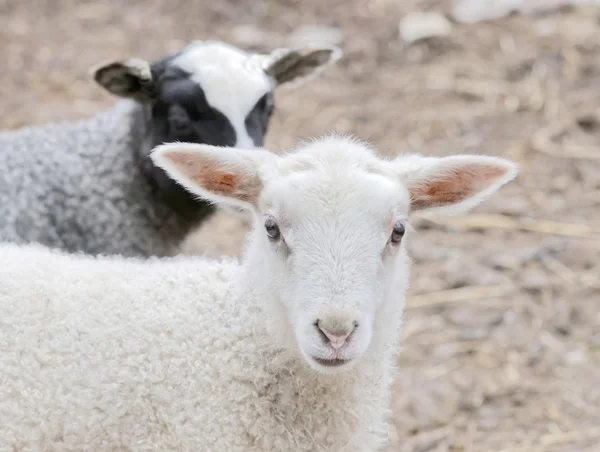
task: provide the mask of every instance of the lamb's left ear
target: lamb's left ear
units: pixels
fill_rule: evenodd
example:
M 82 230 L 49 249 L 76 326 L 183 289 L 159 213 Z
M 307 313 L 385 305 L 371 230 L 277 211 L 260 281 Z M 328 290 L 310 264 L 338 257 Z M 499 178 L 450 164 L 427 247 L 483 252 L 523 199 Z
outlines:
M 396 158 L 395 164 L 402 180 L 410 193 L 411 201 L 410 207 L 412 211 L 425 210 L 436 210 L 445 213 L 457 213 L 467 211 L 489 196 L 502 186 L 516 177 L 518 169 L 516 164 L 506 159 L 487 156 L 465 155 L 437 158 L 413 156 Z
M 296 86 L 311 79 L 320 73 L 326 66 L 335 62 L 343 55 L 341 49 L 335 46 L 318 47 L 299 49 L 287 49 L 283 48 L 274 50 L 271 54 L 265 57 L 263 67 L 264 71 L 272 77 L 276 81 L 277 85 L 287 84 L 290 86 Z
M 154 164 L 165 171 L 167 175 L 184 187 L 190 192 L 207 201 L 223 205 L 249 210 L 257 206 L 259 197 L 264 184 L 265 176 L 276 169 L 278 156 L 264 149 L 242 149 L 191 143 L 171 143 L 158 146 L 151 152 L 151 158 Z
M 132 59 L 120 60 L 99 65 L 92 69 L 94 80 L 105 89 L 112 94 L 121 97 L 130 97 L 144 102 L 152 100 L 156 95 L 154 82 L 150 64 L 146 61 L 141 59 L 133 58 Z

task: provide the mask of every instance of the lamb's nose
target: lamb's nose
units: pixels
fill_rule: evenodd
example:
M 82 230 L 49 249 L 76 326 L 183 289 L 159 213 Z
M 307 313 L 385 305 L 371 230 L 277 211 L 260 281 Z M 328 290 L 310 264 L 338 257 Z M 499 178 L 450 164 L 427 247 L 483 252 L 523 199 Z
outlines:
M 333 348 L 337 350 L 344 346 L 349 338 L 356 328 L 356 322 L 352 322 L 346 325 L 336 325 L 335 327 L 329 325 L 325 322 L 320 320 L 316 322 L 317 328 L 321 334 L 325 342 L 329 344 Z

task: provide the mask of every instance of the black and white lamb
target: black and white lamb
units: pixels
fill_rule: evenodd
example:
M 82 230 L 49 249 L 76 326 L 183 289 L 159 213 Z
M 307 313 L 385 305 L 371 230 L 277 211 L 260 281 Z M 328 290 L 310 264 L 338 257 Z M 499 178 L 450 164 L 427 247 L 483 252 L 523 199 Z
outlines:
M 0 132 L 0 240 L 18 243 L 37 243 L 66 251 L 81 251 L 91 254 L 121 254 L 125 256 L 161 256 L 173 254 L 187 233 L 215 210 L 211 205 L 192 196 L 152 163 L 149 154 L 152 148 L 163 143 L 179 141 L 201 143 L 218 146 L 251 148 L 262 145 L 273 110 L 273 90 L 278 85 L 307 80 L 341 56 L 339 48 L 278 49 L 267 55 L 252 54 L 218 41 L 193 41 L 181 51 L 153 63 L 138 59 L 122 60 L 99 66 L 94 72 L 94 80 L 110 93 L 123 98 L 112 108 L 86 120 L 59 123 Z

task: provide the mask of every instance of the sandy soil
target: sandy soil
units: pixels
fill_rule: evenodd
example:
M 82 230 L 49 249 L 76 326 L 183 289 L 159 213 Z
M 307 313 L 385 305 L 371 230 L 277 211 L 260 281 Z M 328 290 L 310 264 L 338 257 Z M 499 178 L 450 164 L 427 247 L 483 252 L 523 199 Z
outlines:
M 276 113 L 267 143 L 273 149 L 286 148 L 301 139 L 335 130 L 366 138 L 389 155 L 409 151 L 437 155 L 472 152 L 509 157 L 521 165 L 520 177 L 468 217 L 423 219 L 414 224 L 418 231 L 411 245 L 415 265 L 394 406 L 392 451 L 434 452 L 449 451 L 600 451 L 600 121 L 596 115 L 600 102 L 600 9 L 565 9 L 531 17 L 516 16 L 470 25 L 453 24 L 451 35 L 408 44 L 399 39 L 398 23 L 405 13 L 416 10 L 446 11 L 450 3 L 431 0 L 384 0 L 158 1 L 0 0 L 0 126 L 6 128 L 90 116 L 115 102 L 91 82 L 88 68 L 105 59 L 136 55 L 150 59 L 178 50 L 189 39 L 219 39 L 261 51 L 295 42 L 293 32 L 305 24 L 337 28 L 342 34 L 343 59 L 317 80 L 298 89 L 278 92 Z M 237 253 L 246 227 L 229 218 L 216 218 L 186 244 L 188 252 L 207 250 L 210 254 Z

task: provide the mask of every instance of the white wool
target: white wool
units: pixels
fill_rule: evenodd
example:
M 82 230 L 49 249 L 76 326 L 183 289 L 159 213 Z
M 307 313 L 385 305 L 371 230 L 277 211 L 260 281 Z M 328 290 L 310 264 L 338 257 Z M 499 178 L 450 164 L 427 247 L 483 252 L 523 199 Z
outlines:
M 106 451 L 124 447 L 133 450 L 204 450 L 213 452 L 330 451 L 374 451 L 386 434 L 384 416 L 388 410 L 394 353 L 390 350 L 372 362 L 367 358 L 361 368 L 345 375 L 322 375 L 309 368 L 299 356 L 273 344 L 264 327 L 267 316 L 258 300 L 239 298 L 233 294 L 230 282 L 240 279 L 240 268 L 234 261 L 212 262 L 197 257 L 142 261 L 119 258 L 96 258 L 63 254 L 35 246 L 1 245 L 0 252 L 0 434 L 3 446 L 26 450 L 83 450 Z
M 348 451 L 369 452 L 380 450 L 386 442 L 389 407 L 410 264 L 403 241 L 394 245 L 389 242 L 395 223 L 407 220 L 410 193 L 404 180 L 421 190 L 429 181 L 402 169 L 401 158 L 391 162 L 380 159 L 363 144 L 339 137 L 316 141 L 284 156 L 255 151 L 176 143 L 157 148 L 153 160 L 193 191 L 211 200 L 229 200 L 254 210 L 254 226 L 242 264 L 234 260 L 213 261 L 195 256 L 144 260 L 64 254 L 37 246 L 0 245 L 0 437 L 4 446 L 18 450 L 190 450 L 218 452 Z M 479 191 L 499 187 L 496 171 L 512 168 L 508 162 L 472 156 L 463 167 L 452 167 L 460 182 L 475 183 Z M 358 319 L 354 332 L 343 348 L 334 351 L 319 334 L 317 319 L 332 323 Z M 276 216 L 283 237 L 277 243 L 266 237 L 263 215 Z M 319 359 L 345 361 L 341 368 L 319 363 Z M 435 158 L 426 174 L 439 178 Z M 475 163 L 485 169 L 480 178 Z

